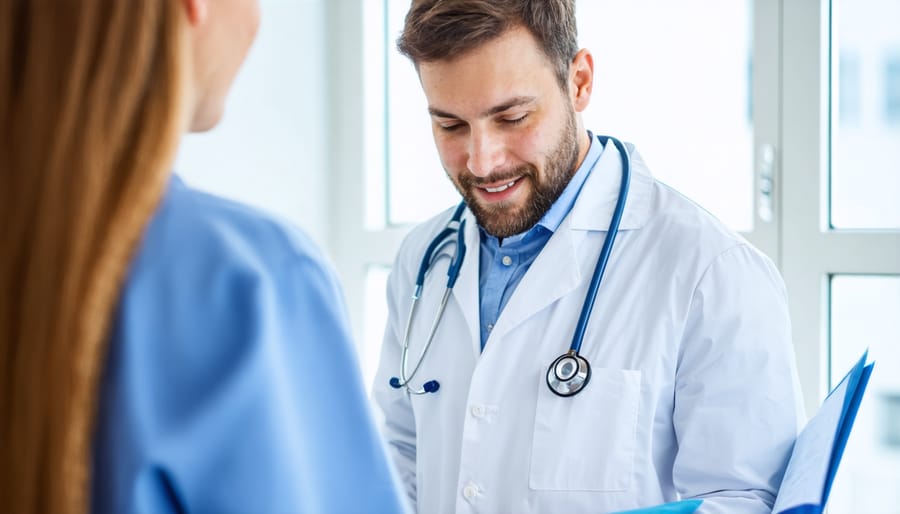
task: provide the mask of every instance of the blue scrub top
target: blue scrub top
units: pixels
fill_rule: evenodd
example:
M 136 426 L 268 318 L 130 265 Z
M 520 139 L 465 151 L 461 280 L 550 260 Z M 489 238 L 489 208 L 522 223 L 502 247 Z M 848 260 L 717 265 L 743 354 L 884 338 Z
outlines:
M 175 176 L 138 249 L 125 284 L 112 333 L 100 395 L 93 470 L 93 512 L 304 513 L 404 512 L 395 478 L 369 412 L 338 283 L 315 245 L 303 234 L 248 207 L 190 189 Z

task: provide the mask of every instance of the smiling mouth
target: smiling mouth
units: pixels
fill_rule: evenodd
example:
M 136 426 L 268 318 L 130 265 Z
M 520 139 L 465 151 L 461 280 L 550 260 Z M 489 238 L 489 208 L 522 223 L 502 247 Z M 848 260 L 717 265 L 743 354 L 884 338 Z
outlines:
M 496 187 L 490 188 L 492 187 L 486 187 L 483 189 L 489 193 L 498 193 L 506 190 L 511 187 L 516 183 L 518 179 L 510 182 L 506 184 Z

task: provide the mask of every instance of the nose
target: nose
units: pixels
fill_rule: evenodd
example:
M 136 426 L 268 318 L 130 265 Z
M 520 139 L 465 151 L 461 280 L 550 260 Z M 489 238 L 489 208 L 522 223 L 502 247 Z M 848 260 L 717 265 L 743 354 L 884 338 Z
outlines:
M 502 138 L 497 134 L 492 133 L 490 130 L 480 129 L 473 129 L 470 133 L 467 167 L 472 174 L 479 177 L 484 177 L 489 176 L 492 172 L 501 167 L 504 161 L 504 148 Z

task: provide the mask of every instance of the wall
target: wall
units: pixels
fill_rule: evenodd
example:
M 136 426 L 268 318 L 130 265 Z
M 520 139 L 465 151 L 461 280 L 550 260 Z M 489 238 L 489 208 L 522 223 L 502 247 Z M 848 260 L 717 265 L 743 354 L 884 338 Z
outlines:
M 261 28 L 246 61 L 234 84 L 222 123 L 209 133 L 188 135 L 177 157 L 175 169 L 190 185 L 254 205 L 281 216 L 302 227 L 324 248 L 326 242 L 328 222 L 328 94 L 326 70 L 326 0 L 261 0 Z

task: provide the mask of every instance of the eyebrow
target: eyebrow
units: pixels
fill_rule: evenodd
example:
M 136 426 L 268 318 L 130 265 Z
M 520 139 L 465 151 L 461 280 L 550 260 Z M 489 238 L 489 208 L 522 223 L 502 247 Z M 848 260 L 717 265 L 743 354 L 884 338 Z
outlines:
M 536 100 L 536 96 L 519 96 L 508 100 L 481 113 L 476 117 L 482 118 L 506 111 L 512 108 L 521 106 L 532 103 Z M 461 119 L 459 116 L 433 107 L 429 107 L 428 111 L 431 116 L 456 119 Z

